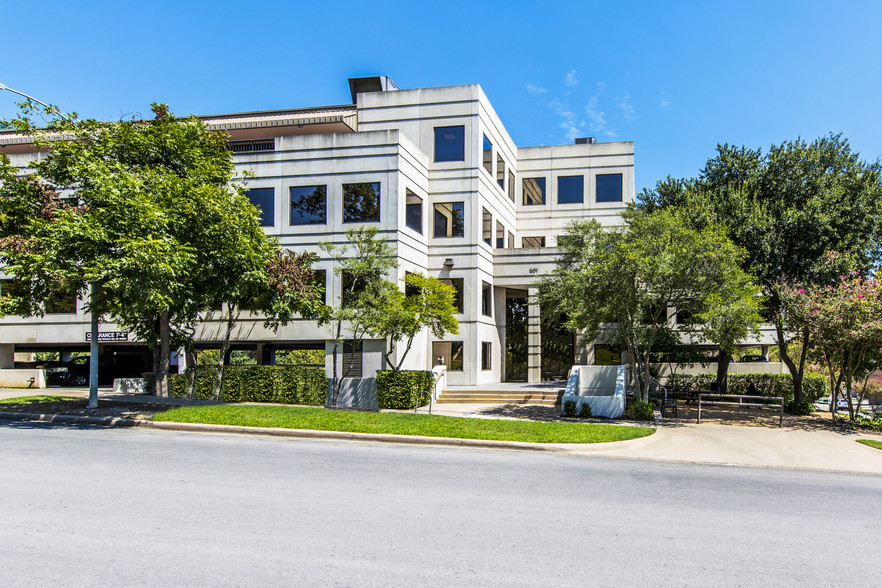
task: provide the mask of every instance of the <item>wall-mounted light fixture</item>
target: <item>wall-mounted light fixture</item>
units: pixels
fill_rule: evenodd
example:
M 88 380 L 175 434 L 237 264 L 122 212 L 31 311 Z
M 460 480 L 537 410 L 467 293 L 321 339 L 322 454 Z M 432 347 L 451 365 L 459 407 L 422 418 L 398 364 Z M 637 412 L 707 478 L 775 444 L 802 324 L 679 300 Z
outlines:
M 453 259 L 451 258 L 446 258 L 443 263 L 443 267 L 448 270 L 452 268 L 453 268 L 454 264 Z

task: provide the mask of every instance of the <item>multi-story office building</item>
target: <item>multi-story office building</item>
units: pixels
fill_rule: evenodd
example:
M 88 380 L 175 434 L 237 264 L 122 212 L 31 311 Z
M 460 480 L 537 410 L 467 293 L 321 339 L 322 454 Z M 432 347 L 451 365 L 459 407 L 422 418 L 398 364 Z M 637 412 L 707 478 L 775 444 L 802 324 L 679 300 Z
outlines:
M 324 276 L 328 303 L 340 300 L 341 280 L 317 242 L 344 242 L 346 229 L 364 223 L 376 226 L 397 252 L 397 266 L 388 277 L 401 285 L 405 272 L 418 272 L 442 279 L 457 289 L 459 333 L 437 342 L 428 332 L 416 340 L 406 359 L 406 369 L 429 369 L 441 359 L 447 367 L 449 385 L 475 385 L 512 380 L 536 381 L 565 374 L 575 357 L 590 350 L 577 350 L 573 335 L 541 326 L 538 307 L 530 301 L 533 281 L 554 264 L 557 242 L 567 223 L 576 218 L 594 218 L 607 225 L 618 223 L 618 212 L 634 199 L 633 142 L 599 142 L 586 138 L 569 145 L 517 147 L 479 85 L 400 90 L 386 77 L 350 79 L 352 105 L 204 116 L 211 129 L 227 132 L 237 168 L 252 172 L 248 195 L 261 212 L 264 230 L 278 238 L 282 247 L 319 254 L 315 268 Z M 0 363 L 9 365 L 13 351 L 83 349 L 89 317 L 68 305 L 39 319 L 0 318 Z M 258 316 L 241 319 L 234 338 L 238 349 L 251 350 L 258 361 L 270 363 L 280 350 L 302 347 L 325 348 L 328 332 L 309 321 L 296 321 L 273 332 L 264 328 Z M 0 147 L 22 168 L 35 156 L 32 149 L 17 136 L 0 134 Z M 361 351 L 363 375 L 380 367 L 384 341 L 367 341 Z M 219 340 L 220 324 L 206 319 L 197 334 L 201 345 L 210 346 Z M 101 327 L 107 338 L 126 339 L 110 325 Z M 108 351 L 127 342 L 102 343 Z

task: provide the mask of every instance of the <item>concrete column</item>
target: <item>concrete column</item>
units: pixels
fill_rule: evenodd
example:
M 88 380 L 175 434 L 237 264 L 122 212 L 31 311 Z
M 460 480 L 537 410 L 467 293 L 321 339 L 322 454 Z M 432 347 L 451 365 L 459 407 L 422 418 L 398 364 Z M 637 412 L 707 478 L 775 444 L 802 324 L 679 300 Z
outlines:
M 5 369 L 12 369 L 14 366 L 14 344 L 0 344 L 0 368 Z
M 761 348 L 761 352 L 763 356 L 767 359 L 768 359 L 769 355 L 769 345 L 762 345 Z
M 527 358 L 527 383 L 541 383 L 541 335 L 540 308 L 537 296 L 538 294 L 538 288 L 529 286 L 528 293 Z

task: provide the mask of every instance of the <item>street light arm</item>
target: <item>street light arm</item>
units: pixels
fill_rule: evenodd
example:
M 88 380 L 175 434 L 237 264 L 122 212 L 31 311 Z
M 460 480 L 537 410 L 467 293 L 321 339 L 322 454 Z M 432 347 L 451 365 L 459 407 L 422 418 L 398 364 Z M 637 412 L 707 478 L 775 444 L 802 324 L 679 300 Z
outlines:
M 69 120 L 69 117 L 64 114 L 50 105 L 43 102 L 29 95 L 19 91 L 13 89 L 0 83 L 0 91 L 5 90 L 17 94 L 41 105 L 48 109 L 52 110 L 56 110 L 60 116 L 64 118 Z

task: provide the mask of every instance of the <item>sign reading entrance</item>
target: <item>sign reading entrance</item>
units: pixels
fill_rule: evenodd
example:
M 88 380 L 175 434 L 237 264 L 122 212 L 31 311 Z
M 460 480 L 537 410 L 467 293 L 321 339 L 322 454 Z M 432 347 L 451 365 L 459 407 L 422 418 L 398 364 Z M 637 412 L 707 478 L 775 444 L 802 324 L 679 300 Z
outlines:
M 98 342 L 105 342 L 128 341 L 129 332 L 98 332 Z M 91 342 L 91 332 L 85 332 L 85 342 Z

